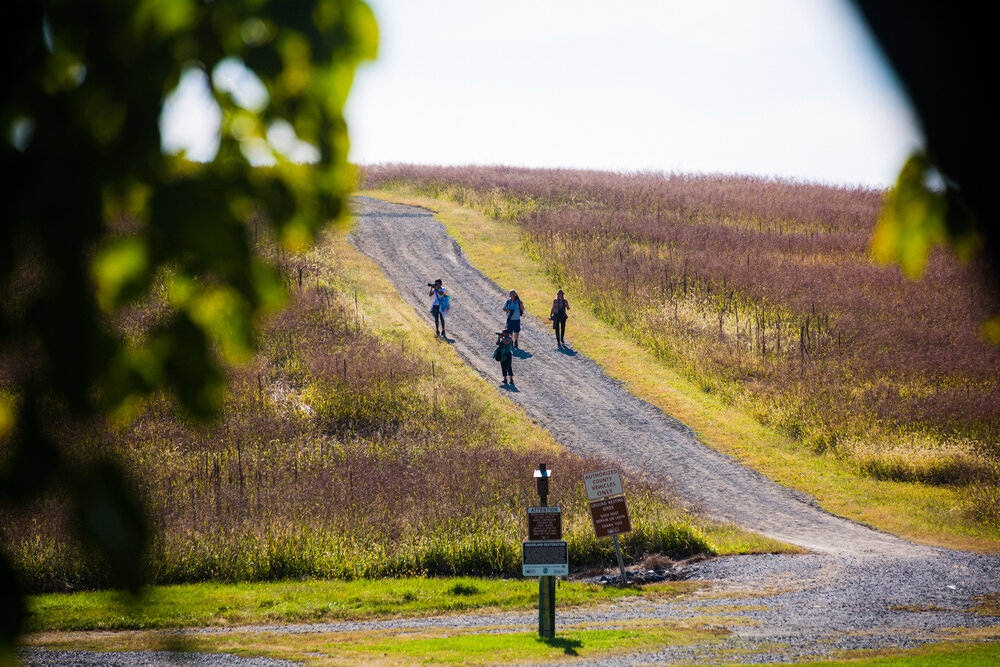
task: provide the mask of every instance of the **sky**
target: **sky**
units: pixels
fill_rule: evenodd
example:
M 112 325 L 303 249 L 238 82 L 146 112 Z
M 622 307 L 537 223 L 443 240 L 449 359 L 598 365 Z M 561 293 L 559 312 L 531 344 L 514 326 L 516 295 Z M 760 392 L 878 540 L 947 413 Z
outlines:
M 379 59 L 360 67 L 345 111 L 351 138 L 350 160 L 362 164 L 397 162 L 446 165 L 474 164 L 695 173 L 737 173 L 845 185 L 890 186 L 908 154 L 924 141 L 906 98 L 852 5 L 843 0 L 629 0 L 615 3 L 589 0 L 368 0 L 380 27 Z

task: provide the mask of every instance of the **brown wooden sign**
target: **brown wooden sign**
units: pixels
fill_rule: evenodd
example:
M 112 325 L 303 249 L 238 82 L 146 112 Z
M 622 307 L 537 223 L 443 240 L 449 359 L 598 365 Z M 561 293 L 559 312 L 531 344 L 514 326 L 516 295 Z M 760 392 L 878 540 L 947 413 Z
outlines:
M 530 541 L 557 541 L 562 539 L 561 526 L 561 507 L 528 507 L 528 533 Z
M 625 500 L 623 496 L 590 502 L 590 508 L 596 536 L 599 538 L 608 537 L 630 532 L 632 529 Z

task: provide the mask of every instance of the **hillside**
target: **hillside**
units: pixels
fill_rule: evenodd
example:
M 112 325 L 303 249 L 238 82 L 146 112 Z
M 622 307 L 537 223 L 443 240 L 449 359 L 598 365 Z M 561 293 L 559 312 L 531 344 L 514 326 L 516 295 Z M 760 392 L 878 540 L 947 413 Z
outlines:
M 996 302 L 979 281 L 976 265 L 963 265 L 940 252 L 932 257 L 923 281 L 909 281 L 896 267 L 878 265 L 869 258 L 868 245 L 883 193 L 738 177 L 697 177 L 493 168 L 445 168 L 388 166 L 370 168 L 365 172 L 366 185 L 460 202 L 515 225 L 521 251 L 541 263 L 551 281 L 705 391 L 863 478 L 955 490 L 957 501 L 947 512 L 975 525 L 996 525 L 997 501 L 1000 347 L 988 343 L 979 330 Z
M 530 473 L 542 460 L 561 472 L 551 500 L 564 506 L 572 520 L 565 526 L 576 568 L 613 562 L 610 543 L 593 538 L 580 478 L 584 470 L 604 468 L 606 461 L 569 454 L 521 412 L 490 390 L 452 351 L 439 349 L 426 327 L 373 265 L 346 243 L 346 228 L 331 231 L 308 255 L 286 255 L 261 239 L 258 252 L 277 258 L 290 295 L 288 306 L 258 324 L 259 355 L 248 366 L 229 368 L 227 400 L 220 422 L 199 425 L 163 398 L 141 407 L 132 422 L 103 425 L 75 438 L 76 447 L 112 453 L 147 506 L 151 543 L 145 570 L 150 584 L 204 581 L 268 581 L 306 576 L 336 578 L 461 574 L 517 576 L 525 508 L 537 502 Z M 73 544 L 73 519 L 63 494 L 56 493 L 18 513 L 0 517 L 0 533 L 27 588 L 34 591 L 100 588 L 107 584 L 107 566 Z M 685 512 L 657 485 L 629 477 L 636 531 L 623 541 L 629 560 L 654 552 L 679 557 L 699 553 L 777 550 L 780 545 Z M 167 304 L 139 302 L 117 325 L 125 337 L 140 337 Z

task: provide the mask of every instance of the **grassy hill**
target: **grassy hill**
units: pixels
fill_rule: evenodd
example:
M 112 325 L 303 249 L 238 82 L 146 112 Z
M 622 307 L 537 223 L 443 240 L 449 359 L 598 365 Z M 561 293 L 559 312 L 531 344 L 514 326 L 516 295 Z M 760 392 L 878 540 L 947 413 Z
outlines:
M 128 424 L 105 424 L 76 437 L 77 446 L 113 453 L 146 503 L 153 538 L 145 569 L 152 584 L 207 581 L 263 581 L 307 577 L 341 578 L 452 574 L 520 576 L 520 541 L 526 537 L 525 508 L 537 502 L 531 471 L 542 461 L 560 471 L 550 501 L 564 506 L 566 535 L 576 567 L 614 563 L 610 541 L 594 539 L 580 476 L 607 463 L 570 455 L 440 343 L 371 262 L 359 255 L 346 241 L 346 229 L 333 230 L 308 255 L 279 257 L 291 296 L 288 307 L 259 325 L 260 354 L 250 365 L 229 370 L 227 405 L 220 423 L 193 424 L 165 400 L 150 401 Z M 73 522 L 58 490 L 44 502 L 0 520 L 0 531 L 29 590 L 42 591 L 103 587 L 107 579 L 103 564 L 72 545 Z M 630 560 L 654 552 L 679 557 L 699 553 L 781 550 L 781 546 L 735 529 L 706 522 L 681 511 L 660 490 L 638 479 L 628 480 L 635 531 L 623 541 Z M 165 305 L 143 302 L 117 325 L 127 336 L 141 336 Z M 274 249 L 263 242 L 259 251 L 274 257 Z
M 987 342 L 979 330 L 995 303 L 972 265 L 962 265 L 942 253 L 933 256 L 923 281 L 906 280 L 896 267 L 878 265 L 869 258 L 868 245 L 883 193 L 736 177 L 690 177 L 545 170 L 390 166 L 367 169 L 364 185 L 383 189 L 380 196 L 434 207 L 478 267 L 502 284 L 524 284 L 542 308 L 558 286 L 596 317 L 571 323 L 570 337 L 638 393 L 695 427 L 709 444 L 738 457 L 781 482 L 816 495 L 828 509 L 923 542 L 995 550 L 998 536 L 997 505 L 1000 348 Z M 479 216 L 444 202 L 456 202 L 486 214 Z

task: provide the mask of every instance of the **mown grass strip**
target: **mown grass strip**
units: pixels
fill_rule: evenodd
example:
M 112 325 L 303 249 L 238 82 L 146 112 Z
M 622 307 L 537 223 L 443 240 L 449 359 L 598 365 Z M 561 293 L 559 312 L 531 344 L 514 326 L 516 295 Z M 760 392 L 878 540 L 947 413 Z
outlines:
M 992 667 L 1000 663 L 1000 644 L 995 643 L 979 644 L 961 644 L 947 643 L 926 646 L 906 651 L 900 651 L 895 655 L 885 655 L 883 651 L 878 651 L 884 655 L 862 654 L 856 653 L 850 656 L 837 659 L 797 663 L 809 667 L 831 667 L 849 665 L 853 667 Z
M 103 591 L 47 594 L 29 597 L 30 617 L 28 627 L 29 632 L 162 629 L 280 623 L 305 623 L 423 616 L 486 610 L 529 610 L 537 607 L 538 587 L 535 579 L 513 580 L 459 577 L 455 578 L 408 578 L 352 581 L 320 580 L 233 584 L 208 583 L 150 587 L 139 599 L 117 591 Z M 624 598 L 666 599 L 681 595 L 700 587 L 692 582 L 672 582 L 640 589 L 607 587 L 561 581 L 556 594 L 560 608 L 605 603 Z
M 625 382 L 628 390 L 692 427 L 706 445 L 730 455 L 780 483 L 812 495 L 827 510 L 920 543 L 995 553 L 1000 552 L 1000 525 L 972 522 L 961 515 L 962 496 L 957 489 L 911 482 L 886 481 L 858 475 L 830 457 L 818 455 L 801 443 L 757 422 L 753 416 L 723 402 L 660 361 L 652 354 L 581 306 L 572 310 L 567 329 L 567 341 L 601 365 L 608 374 Z M 515 285 L 530 311 L 546 315 L 558 286 L 551 281 L 540 262 L 529 257 L 514 240 L 522 238 L 517 224 L 498 221 L 456 203 L 427 198 L 408 191 L 365 191 L 358 194 L 431 209 L 459 243 L 471 262 L 499 285 Z
M 718 645 L 729 633 L 709 623 L 680 620 L 650 624 L 647 619 L 627 620 L 597 629 L 584 626 L 558 627 L 554 640 L 540 640 L 534 632 L 512 627 L 478 628 L 470 630 L 413 628 L 303 633 L 261 632 L 235 632 L 215 634 L 183 634 L 152 631 L 113 633 L 52 633 L 28 637 L 25 646 L 64 650 L 111 651 L 140 651 L 163 650 L 183 652 L 227 653 L 248 657 L 266 657 L 297 661 L 310 665 L 355 664 L 395 665 L 432 664 L 449 665 L 571 663 L 659 652 L 670 647 L 689 647 L 714 659 L 730 650 Z M 812 667 L 965 667 L 992 666 L 1000 662 L 1000 643 L 942 643 L 910 649 L 887 649 L 845 652 L 836 658 L 798 663 Z
M 301 633 L 294 634 L 277 632 L 173 635 L 152 632 L 130 633 L 117 637 L 106 635 L 82 636 L 64 635 L 32 638 L 27 645 L 66 650 L 109 651 L 137 651 L 166 650 L 184 652 L 228 653 L 248 657 L 265 657 L 303 662 L 308 665 L 351 664 L 399 665 L 422 664 L 463 665 L 560 663 L 658 651 L 670 646 L 712 645 L 725 635 L 725 631 L 698 624 L 677 623 L 667 626 L 625 621 L 611 627 L 596 629 L 577 627 L 560 629 L 554 639 L 541 639 L 533 632 L 513 627 L 467 630 L 418 629 Z

